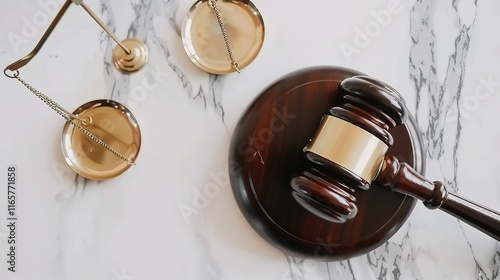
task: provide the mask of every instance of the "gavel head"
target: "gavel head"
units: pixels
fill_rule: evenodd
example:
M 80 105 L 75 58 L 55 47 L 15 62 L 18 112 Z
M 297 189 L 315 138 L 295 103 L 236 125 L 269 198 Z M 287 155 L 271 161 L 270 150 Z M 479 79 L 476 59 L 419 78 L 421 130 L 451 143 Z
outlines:
M 333 222 L 341 223 L 353 218 L 357 212 L 356 202 L 353 193 L 356 189 L 367 190 L 372 182 L 377 176 L 382 166 L 385 154 L 394 141 L 388 130 L 404 122 L 408 113 L 403 99 L 399 93 L 387 84 L 366 76 L 356 76 L 342 81 L 338 89 L 338 93 L 341 99 L 338 105 L 332 108 L 323 118 L 315 134 L 308 145 L 304 149 L 306 162 L 304 171 L 291 180 L 292 193 L 297 202 L 312 213 L 320 217 Z

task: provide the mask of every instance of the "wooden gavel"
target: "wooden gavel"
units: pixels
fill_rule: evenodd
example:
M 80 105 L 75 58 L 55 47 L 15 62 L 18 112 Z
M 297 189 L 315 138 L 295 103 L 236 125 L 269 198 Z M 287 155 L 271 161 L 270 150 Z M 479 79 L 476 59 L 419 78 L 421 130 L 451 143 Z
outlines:
M 404 101 L 400 94 L 387 84 L 366 76 L 356 76 L 342 81 L 338 89 L 342 99 L 338 106 L 331 108 L 328 114 L 324 116 L 318 129 L 308 145 L 304 149 L 307 168 L 291 180 L 292 194 L 296 201 L 306 209 L 316 215 L 331 222 L 342 223 L 355 217 L 358 210 L 354 194 L 355 190 L 368 190 L 372 182 L 388 187 L 397 192 L 419 199 L 430 209 L 439 208 L 500 241 L 500 213 L 447 191 L 443 183 L 438 181 L 432 182 L 425 178 L 405 163 L 400 163 L 395 157 L 386 156 L 386 152 L 393 143 L 393 138 L 389 132 L 391 128 L 404 123 L 409 113 Z

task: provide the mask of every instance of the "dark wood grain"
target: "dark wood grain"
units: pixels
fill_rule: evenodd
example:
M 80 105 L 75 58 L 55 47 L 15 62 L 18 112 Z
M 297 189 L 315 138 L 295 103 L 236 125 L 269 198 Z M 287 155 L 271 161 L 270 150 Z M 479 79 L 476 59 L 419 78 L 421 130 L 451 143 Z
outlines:
M 292 178 L 291 185 L 294 197 L 300 205 L 315 215 L 335 223 L 343 223 L 355 217 L 358 211 L 356 201 L 350 193 L 356 190 L 369 190 L 374 177 L 379 172 L 375 171 L 367 177 L 363 177 L 349 168 L 338 163 L 332 158 L 328 158 L 314 152 L 313 144 L 309 143 L 304 152 L 307 163 L 304 171 Z M 409 114 L 402 96 L 388 84 L 368 76 L 362 75 L 345 79 L 339 84 L 337 104 L 329 110 L 328 115 L 345 122 L 374 136 L 384 143 L 386 147 L 392 147 L 394 140 L 389 130 L 404 123 Z M 329 141 L 329 148 L 338 151 L 348 151 L 350 143 L 356 141 L 355 137 L 344 131 L 342 138 L 350 140 L 341 144 Z M 384 155 L 381 155 L 372 166 L 365 166 L 376 170 L 380 168 Z M 315 143 L 319 137 L 319 133 L 323 136 L 322 131 L 319 127 L 311 143 Z M 351 151 L 351 156 L 360 149 L 366 149 L 367 142 Z M 318 142 L 328 141 L 324 139 Z
M 389 186 L 393 191 L 405 194 L 421 200 L 428 209 L 440 209 L 467 223 L 497 240 L 500 241 L 500 213 L 496 211 L 461 197 L 456 194 L 449 192 L 442 182 L 438 181 L 433 182 L 427 179 L 405 163 L 401 163 L 395 158 L 391 156 L 387 156 L 384 160 L 384 165 L 376 181 L 385 186 Z
M 362 73 L 340 67 L 315 67 L 301 70 L 290 74 L 278 80 L 262 92 L 253 102 L 242 116 L 236 128 L 231 142 L 229 160 L 229 170 L 232 188 L 236 201 L 248 221 L 261 236 L 278 248 L 292 255 L 325 260 L 340 260 L 364 254 L 387 241 L 403 224 L 413 209 L 416 200 L 407 196 L 392 192 L 388 189 L 374 184 L 369 191 L 354 192 L 359 211 L 355 217 L 343 224 L 331 223 L 312 214 L 299 205 L 292 196 L 290 181 L 293 176 L 304 169 L 303 149 L 314 133 L 323 115 L 339 101 L 337 89 L 342 80 Z M 405 124 L 390 130 L 395 142 L 387 153 L 407 163 L 419 172 L 423 172 L 424 168 L 422 148 L 414 121 L 410 118 Z

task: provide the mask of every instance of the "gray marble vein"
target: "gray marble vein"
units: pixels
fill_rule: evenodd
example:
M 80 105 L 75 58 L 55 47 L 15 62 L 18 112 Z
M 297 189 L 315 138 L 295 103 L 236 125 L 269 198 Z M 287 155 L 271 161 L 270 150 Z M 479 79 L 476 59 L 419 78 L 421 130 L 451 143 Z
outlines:
M 453 191 L 458 192 L 459 188 L 457 183 L 458 165 L 457 153 L 460 146 L 462 127 L 462 120 L 459 107 L 462 98 L 467 59 L 472 36 L 472 32 L 476 18 L 478 1 L 474 1 L 474 16 L 472 21 L 463 20 L 459 11 L 460 2 L 465 0 L 455 0 L 450 3 L 449 11 L 455 15 L 455 23 L 458 31 L 454 39 L 454 51 L 449 56 L 445 77 L 439 77 L 436 59 L 437 53 L 435 27 L 438 23 L 435 15 L 436 11 L 436 1 L 424 0 L 415 1 L 412 11 L 412 18 L 410 28 L 412 42 L 410 50 L 410 77 L 414 84 L 417 93 L 416 100 L 417 121 L 421 128 L 426 128 L 423 135 L 429 158 L 441 162 L 451 160 L 452 170 L 442 170 L 445 181 Z M 490 264 L 486 266 L 480 263 L 476 257 L 474 248 L 468 239 L 460 223 L 458 224 L 470 249 L 476 268 L 478 279 L 492 280 L 498 278 L 498 258 L 499 254 L 498 250 L 491 258 Z M 424 123 L 418 116 L 420 111 L 429 116 L 428 122 Z M 450 141 L 453 149 L 443 149 Z M 423 106 L 423 99 L 428 99 L 428 106 Z M 459 112 L 454 116 L 452 112 Z M 454 118 L 450 122 L 450 117 Z
M 366 255 L 367 261 L 369 266 L 378 280 L 385 279 L 392 279 L 396 280 L 403 279 L 422 279 L 421 273 L 415 261 L 418 252 L 416 252 L 410 241 L 409 237 L 411 230 L 411 224 L 400 244 L 393 241 L 386 242 L 384 245 L 372 251 Z
M 475 264 L 475 271 L 478 276 L 477 280 L 478 279 L 483 280 L 492 280 L 499 279 L 500 262 L 500 247 L 497 242 L 496 250 L 491 257 L 491 261 L 488 264 L 484 265 L 479 262 L 477 257 L 475 256 L 474 249 L 469 240 L 467 240 L 468 245 L 472 253 Z
M 354 280 L 356 279 L 354 271 L 350 260 L 331 262 L 320 262 L 313 260 L 309 260 L 301 259 L 290 255 L 284 254 L 287 261 L 289 272 L 282 278 L 288 280 L 294 280 L 317 279 L 314 277 L 322 277 L 319 279 L 344 279 L 348 280 L 350 279 Z
M 209 241 L 205 235 L 199 220 L 195 225 L 195 230 L 196 238 L 200 247 L 200 252 L 201 254 L 198 259 L 200 260 L 199 270 L 199 277 L 205 279 L 210 280 L 214 280 L 221 279 L 223 272 L 221 267 L 216 260 L 212 253 L 211 245 Z
M 347 260 L 343 261 L 326 263 L 328 279 L 338 279 L 355 280 L 356 278 L 354 275 L 354 271 L 350 260 Z
M 415 2 L 412 11 L 412 16 L 410 27 L 410 32 L 412 43 L 410 49 L 410 78 L 413 82 L 417 93 L 416 100 L 416 120 L 421 128 L 426 128 L 423 132 L 424 141 L 430 160 L 444 160 L 450 149 L 444 149 L 444 145 L 451 141 L 453 146 L 452 153 L 453 170 L 444 174 L 445 181 L 454 191 L 458 191 L 457 180 L 458 163 L 457 158 L 457 151 L 459 147 L 461 135 L 461 121 L 459 107 L 462 95 L 462 89 L 466 68 L 466 63 L 471 37 L 471 33 L 474 22 L 469 26 L 461 22 L 458 12 L 458 2 L 454 1 L 450 9 L 454 10 L 459 31 L 455 39 L 455 50 L 449 56 L 446 74 L 441 84 L 437 69 L 435 24 L 436 1 L 420 0 Z M 445 117 L 454 110 L 458 111 L 456 119 L 451 121 Z M 428 123 L 424 123 L 419 117 L 421 111 L 424 111 L 423 115 L 429 115 Z M 428 99 L 428 107 L 422 106 L 423 99 Z
M 222 103 L 222 98 L 221 94 L 223 86 L 222 77 L 215 75 L 207 75 L 209 79 L 208 89 L 204 89 L 202 85 L 197 83 L 191 79 L 184 72 L 181 66 L 177 65 L 172 57 L 171 50 L 169 46 L 173 42 L 167 42 L 156 35 L 156 31 L 154 25 L 154 17 L 160 17 L 166 19 L 177 35 L 180 42 L 181 38 L 180 26 L 176 23 L 175 19 L 179 6 L 179 2 L 175 0 L 164 1 L 149 0 L 129 1 L 135 13 L 135 18 L 129 27 L 127 37 L 140 39 L 147 44 L 149 48 L 156 47 L 160 48 L 167 63 L 171 70 L 175 73 L 182 84 L 189 97 L 196 101 L 200 101 L 205 110 L 208 104 L 214 109 L 224 123 L 225 112 Z M 115 74 L 111 60 L 112 52 L 115 44 L 107 34 L 103 33 L 101 42 L 105 51 L 105 68 L 106 78 L 111 95 L 114 99 L 123 100 L 126 96 L 130 94 L 130 81 L 127 75 L 119 74 Z M 113 31 L 115 24 L 110 0 L 101 0 L 101 12 L 107 19 L 106 23 Z
M 106 32 L 102 31 L 101 34 L 101 46 L 104 50 L 104 69 L 106 84 L 108 85 L 107 92 L 109 92 L 109 98 L 124 103 L 127 97 L 130 93 L 130 81 L 129 76 L 118 73 L 117 74 L 112 63 L 112 54 L 116 44 Z M 112 32 L 116 32 L 115 17 L 111 7 L 111 0 L 101 0 L 101 7 L 100 11 L 102 19 L 106 25 Z
M 490 266 L 492 270 L 491 279 L 500 279 L 500 273 L 499 275 L 500 269 L 500 252 L 498 249 L 497 251 L 494 255 L 491 261 Z
M 214 108 L 219 116 L 221 117 L 222 121 L 223 123 L 225 119 L 225 113 L 222 102 L 222 93 L 223 87 L 224 85 L 222 80 L 223 80 L 222 76 L 216 75 L 210 75 L 210 89 L 212 98 L 211 99 L 211 103 Z
M 286 260 L 287 260 L 290 272 L 285 279 L 296 280 L 301 280 L 305 279 L 303 264 L 304 260 L 296 258 L 296 257 L 289 255 L 285 254 Z
M 66 250 L 67 240 L 73 238 L 68 232 L 74 222 L 78 222 L 73 219 L 71 212 L 71 210 L 74 206 L 84 194 L 85 190 L 91 181 L 75 174 L 73 182 L 73 185 L 62 189 L 55 198 L 59 208 L 59 218 L 60 222 L 57 228 L 57 233 L 56 238 L 58 241 L 58 246 L 55 259 L 52 262 L 53 274 L 61 278 L 57 279 L 65 279 L 69 278 L 66 274 L 67 269 L 64 257 L 67 255 Z

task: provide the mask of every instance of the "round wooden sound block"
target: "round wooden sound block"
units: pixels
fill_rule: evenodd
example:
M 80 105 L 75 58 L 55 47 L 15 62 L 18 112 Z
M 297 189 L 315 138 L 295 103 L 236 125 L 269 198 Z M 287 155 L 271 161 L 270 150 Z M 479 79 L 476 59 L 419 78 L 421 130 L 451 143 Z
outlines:
M 315 67 L 296 71 L 280 79 L 264 90 L 248 108 L 237 125 L 231 142 L 229 158 L 229 170 L 232 188 L 236 201 L 248 221 L 257 232 L 270 243 L 286 253 L 300 257 L 324 260 L 341 260 L 357 256 L 371 251 L 386 241 L 400 228 L 412 211 L 416 201 L 410 197 L 392 192 L 387 188 L 374 184 L 366 191 L 356 191 L 355 195 L 359 211 L 356 217 L 342 224 L 329 222 L 312 214 L 300 206 L 293 198 L 290 183 L 293 176 L 302 170 L 305 163 L 303 149 L 314 134 L 324 114 L 336 103 L 338 86 L 343 79 L 362 74 L 353 70 L 337 67 Z M 387 153 L 409 164 L 421 174 L 424 170 L 424 156 L 420 137 L 414 120 L 410 117 L 406 124 L 395 128 L 390 131 L 394 138 L 394 144 Z

